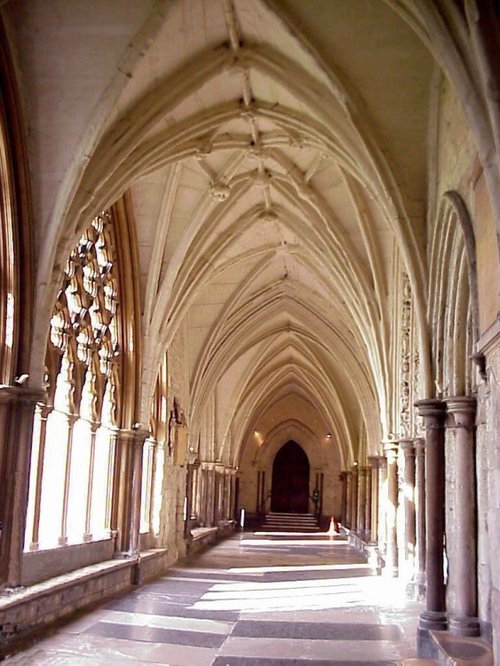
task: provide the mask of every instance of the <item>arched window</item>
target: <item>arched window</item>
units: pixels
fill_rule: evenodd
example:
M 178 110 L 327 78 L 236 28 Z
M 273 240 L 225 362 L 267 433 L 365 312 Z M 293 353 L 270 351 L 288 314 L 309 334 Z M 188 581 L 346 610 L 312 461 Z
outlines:
M 95 217 L 69 256 L 64 272 L 63 282 L 52 315 L 46 361 L 47 403 L 38 406 L 35 421 L 25 548 L 34 550 L 101 539 L 109 536 L 114 449 L 117 424 L 117 402 L 121 357 L 118 337 L 119 285 L 112 214 L 106 211 Z

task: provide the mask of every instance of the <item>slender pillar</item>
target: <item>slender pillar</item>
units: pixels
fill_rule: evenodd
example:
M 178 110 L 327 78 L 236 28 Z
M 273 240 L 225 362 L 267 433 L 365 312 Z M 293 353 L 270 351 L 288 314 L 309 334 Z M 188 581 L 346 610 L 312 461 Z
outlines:
M 41 506 L 42 486 L 45 457 L 46 436 L 47 428 L 47 421 L 52 408 L 40 403 L 36 407 L 38 413 L 40 422 L 39 429 L 39 444 L 37 462 L 36 477 L 34 489 L 33 504 L 33 517 L 30 550 L 38 550 L 39 546 L 39 527 L 41 511 Z
M 207 503 L 208 509 L 208 525 L 211 527 L 215 526 L 216 522 L 216 513 L 215 509 L 216 503 L 216 473 L 215 468 L 212 467 L 209 471 L 208 480 L 208 486 Z
M 68 541 L 67 533 L 68 513 L 70 482 L 71 472 L 74 426 L 79 417 L 77 414 L 66 414 L 64 415 L 67 420 L 67 436 L 65 452 L 65 475 L 63 497 L 63 501 L 61 509 L 60 534 L 58 541 L 58 545 L 66 545 Z
M 352 508 L 351 504 L 352 482 L 352 471 L 346 471 L 346 505 L 345 524 L 350 530 L 352 527 Z
M 347 511 L 347 487 L 348 471 L 341 471 L 339 477 L 340 482 L 341 480 L 341 511 L 340 522 L 344 525 L 346 525 Z
M 95 471 L 95 457 L 96 435 L 99 424 L 94 422 L 91 426 L 90 454 L 89 469 L 86 504 L 85 525 L 83 537 L 83 542 L 90 542 L 92 539 L 91 529 L 92 513 L 92 501 Z
M 378 478 L 379 482 L 378 499 L 379 510 L 378 513 L 378 543 L 379 551 L 385 554 L 387 549 L 387 531 L 385 511 L 387 501 L 387 458 L 384 456 L 379 456 L 379 471 Z
M 356 463 L 351 469 L 351 530 L 356 532 L 357 524 L 357 507 L 358 485 L 358 468 Z
M 0 586 L 15 587 L 21 585 L 22 559 L 26 525 L 26 516 L 28 499 L 32 435 L 35 406 L 43 398 L 44 392 L 18 386 L 1 386 L 0 391 L 0 519 L 2 525 L 0 544 Z
M 361 465 L 358 469 L 358 482 L 357 505 L 357 531 L 360 536 L 364 536 L 366 529 L 366 490 L 367 468 Z
M 117 430 L 114 484 L 115 490 L 112 513 L 112 525 L 117 534 L 117 554 L 128 557 L 137 555 L 140 548 L 139 538 L 140 532 L 140 511 L 143 449 L 144 443 L 149 434 L 145 429 L 139 428 L 131 430 Z
M 456 540 L 457 546 L 455 556 L 450 565 L 450 581 L 456 591 L 454 606 L 450 611 L 449 629 L 453 634 L 464 636 L 477 636 L 480 632 L 479 622 L 477 616 L 476 545 L 476 513 L 474 447 L 474 431 L 476 408 L 476 398 L 463 396 L 446 399 L 448 413 L 453 415 L 454 423 L 451 427 L 455 437 L 455 458 L 456 482 L 454 490 L 454 503 L 456 526 Z
M 420 614 L 419 625 L 419 651 L 425 650 L 424 644 L 429 630 L 443 630 L 447 628 L 445 592 L 443 564 L 445 515 L 444 425 L 446 410 L 445 402 L 435 399 L 426 399 L 415 402 L 419 415 L 424 419 L 425 429 L 425 457 L 426 479 L 425 483 L 426 499 L 426 570 L 427 574 L 426 597 L 426 609 Z
M 405 559 L 409 566 L 413 567 L 415 559 L 416 537 L 415 487 L 415 475 L 416 471 L 415 462 L 415 447 L 413 439 L 400 440 L 400 448 L 402 449 L 404 458 L 403 473 L 404 520 L 404 532 L 405 536 L 404 551 Z
M 365 538 L 366 542 L 371 541 L 372 517 L 372 470 L 370 466 L 366 466 L 366 488 L 365 511 Z
M 370 541 L 375 542 L 378 540 L 378 505 L 379 499 L 378 495 L 379 491 L 379 456 L 372 456 L 367 459 L 370 465 L 371 475 L 371 506 L 370 529 Z
M 386 519 L 386 564 L 384 573 L 395 578 L 398 574 L 398 555 L 397 522 L 398 498 L 399 491 L 398 486 L 398 442 L 389 442 L 384 444 L 387 460 L 387 496 Z
M 202 492 L 202 505 L 203 525 L 208 527 L 209 523 L 209 478 L 210 472 L 206 467 L 202 467 L 202 479 L 203 483 Z
M 414 443 L 415 445 L 415 498 L 416 520 L 416 550 L 415 573 L 413 587 L 413 594 L 414 598 L 419 599 L 423 598 L 425 591 L 425 571 L 426 549 L 425 520 L 425 440 L 422 438 L 417 438 Z
M 184 525 L 184 538 L 189 541 L 192 537 L 191 532 L 191 517 L 193 501 L 193 493 L 194 471 L 194 465 L 188 463 L 186 467 L 187 467 L 186 476 L 186 488 L 185 492 L 186 500 L 186 515 Z

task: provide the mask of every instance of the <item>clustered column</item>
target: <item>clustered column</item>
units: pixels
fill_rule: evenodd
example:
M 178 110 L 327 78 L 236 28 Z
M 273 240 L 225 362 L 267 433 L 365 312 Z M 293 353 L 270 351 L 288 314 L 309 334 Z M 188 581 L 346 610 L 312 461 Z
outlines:
M 454 491 L 455 520 L 458 527 L 456 531 L 457 546 L 453 565 L 450 569 L 450 580 L 453 576 L 453 588 L 455 592 L 455 600 L 449 622 L 450 632 L 464 636 L 477 636 L 481 632 L 476 614 L 476 571 L 475 528 L 474 445 L 473 429 L 475 424 L 476 404 L 475 397 L 449 397 L 446 402 L 448 411 L 453 417 L 455 423 L 449 426 L 455 438 L 455 459 L 456 481 Z
M 350 519 L 350 529 L 355 531 L 357 526 L 357 509 L 358 487 L 358 469 L 357 463 L 352 466 L 351 471 L 351 482 L 350 505 L 351 509 L 350 510 L 351 514 Z
M 414 596 L 418 599 L 422 598 L 425 593 L 425 574 L 426 552 L 426 533 L 425 508 L 426 504 L 425 495 L 425 441 L 422 437 L 415 439 L 415 495 L 416 517 L 416 555 L 414 585 Z
M 426 500 L 426 570 L 427 574 L 426 595 L 426 609 L 421 613 L 419 621 L 419 636 L 423 641 L 428 630 L 442 630 L 447 628 L 443 563 L 443 548 L 445 517 L 445 477 L 444 454 L 444 426 L 446 411 L 445 403 L 436 399 L 428 399 L 415 402 L 419 415 L 424 419 L 425 431 L 425 456 L 426 478 L 425 482 Z
M 384 456 L 380 456 L 379 459 L 378 484 L 378 503 L 379 507 L 378 516 L 378 533 L 377 538 L 379 551 L 383 554 L 385 554 L 387 549 L 387 527 L 385 517 L 385 511 L 387 503 L 387 458 Z
M 116 432 L 116 461 L 114 483 L 113 482 L 114 492 L 112 514 L 112 529 L 117 533 L 116 552 L 126 556 L 138 554 L 140 547 L 139 537 L 140 533 L 140 515 L 143 451 L 144 443 L 149 434 L 147 430 L 139 427 L 131 430 L 121 429 Z
M 347 503 L 348 479 L 348 471 L 341 471 L 339 477 L 340 482 L 341 480 L 341 514 L 339 518 L 340 522 L 344 525 L 347 525 Z
M 371 504 L 370 533 L 370 540 L 376 542 L 378 538 L 378 522 L 379 500 L 379 456 L 372 456 L 368 458 L 369 466 L 370 464 L 371 484 Z
M 394 577 L 398 575 L 398 553 L 397 530 L 398 487 L 398 442 L 389 442 L 384 445 L 387 459 L 387 491 L 386 524 L 386 562 L 385 573 Z
M 413 439 L 401 439 L 399 444 L 404 456 L 403 473 L 403 495 L 404 517 L 404 555 L 408 568 L 412 570 L 415 562 L 416 532 L 415 490 L 415 447 Z
M 358 467 L 358 481 L 357 504 L 357 532 L 361 537 L 365 534 L 366 528 L 366 511 L 365 507 L 366 503 L 366 490 L 367 468 L 362 466 Z
M 44 392 L 20 387 L 0 386 L 0 427 L 4 435 L 5 447 L 0 456 L 0 481 L 3 487 L 3 500 L 0 506 L 0 516 L 3 526 L 0 542 L 0 585 L 15 587 L 21 585 L 22 557 L 25 533 L 32 434 L 33 430 L 33 419 L 36 403 L 42 399 Z

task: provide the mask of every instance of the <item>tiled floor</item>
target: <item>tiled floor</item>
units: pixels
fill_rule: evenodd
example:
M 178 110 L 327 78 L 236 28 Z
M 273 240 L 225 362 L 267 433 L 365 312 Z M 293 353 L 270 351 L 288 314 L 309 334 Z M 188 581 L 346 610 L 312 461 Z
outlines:
M 374 576 L 361 557 L 341 538 L 252 534 L 234 536 L 185 564 L 169 570 L 168 575 L 102 607 L 65 626 L 31 648 L 8 659 L 8 664 L 43 665 L 72 665 L 167 664 L 181 666 L 262 666 L 395 665 L 415 655 L 415 630 L 420 604 L 406 601 L 395 580 Z

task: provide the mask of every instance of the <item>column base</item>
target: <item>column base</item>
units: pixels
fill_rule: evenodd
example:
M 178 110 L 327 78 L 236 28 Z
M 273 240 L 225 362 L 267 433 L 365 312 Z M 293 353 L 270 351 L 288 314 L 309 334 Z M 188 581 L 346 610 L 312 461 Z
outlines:
M 449 629 L 450 633 L 456 636 L 474 637 L 480 635 L 480 626 L 479 619 L 474 617 L 462 617 L 452 616 L 449 620 Z
M 443 631 L 448 629 L 448 623 L 446 613 L 439 611 L 431 611 L 425 610 L 420 614 L 419 619 L 418 630 L 432 631 L 436 630 Z
M 386 565 L 382 570 L 382 576 L 390 578 L 397 578 L 399 575 L 399 570 L 398 566 L 390 565 Z

